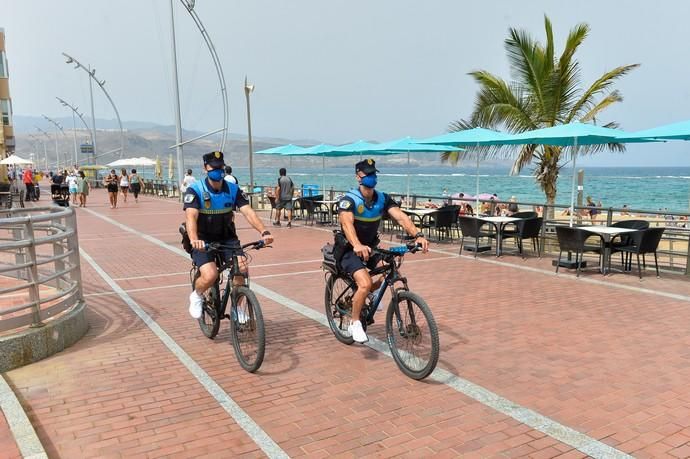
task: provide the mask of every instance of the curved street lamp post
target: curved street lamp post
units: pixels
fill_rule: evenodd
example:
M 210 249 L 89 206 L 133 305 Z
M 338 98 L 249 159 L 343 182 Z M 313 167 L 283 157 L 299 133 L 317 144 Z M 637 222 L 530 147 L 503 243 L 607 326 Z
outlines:
M 101 89 L 109 101 L 113 108 L 117 118 L 120 130 L 120 156 L 122 159 L 124 152 L 124 132 L 119 113 L 111 97 L 105 88 L 105 80 L 99 80 L 95 77 L 96 69 L 92 69 L 90 66 L 86 67 L 73 57 L 63 52 L 62 54 L 66 59 L 67 64 L 75 63 L 75 68 L 79 68 L 85 71 L 90 76 L 90 81 L 95 81 Z M 91 102 L 93 133 L 93 139 L 94 155 L 96 151 L 96 134 L 95 119 L 93 103 L 93 97 L 90 83 Z
M 92 144 L 93 146 L 93 133 L 84 119 L 83 114 L 78 111 L 78 108 L 72 105 L 63 99 L 56 96 L 56 99 L 64 106 L 70 108 L 72 112 L 73 122 L 73 132 L 75 152 L 75 164 L 79 163 L 77 146 L 76 133 L 76 125 L 74 115 L 76 114 L 80 119 L 84 125 L 91 139 Z M 94 155 L 92 152 L 92 158 Z M 95 157 L 94 159 L 94 165 L 95 163 Z
M 250 95 L 254 89 L 254 85 L 250 85 L 247 81 L 247 77 L 245 76 L 244 88 L 246 99 L 247 112 L 248 134 L 249 163 L 250 178 L 249 189 L 249 193 L 252 193 L 254 189 L 253 170 L 253 149 L 252 138 L 251 125 L 250 102 Z

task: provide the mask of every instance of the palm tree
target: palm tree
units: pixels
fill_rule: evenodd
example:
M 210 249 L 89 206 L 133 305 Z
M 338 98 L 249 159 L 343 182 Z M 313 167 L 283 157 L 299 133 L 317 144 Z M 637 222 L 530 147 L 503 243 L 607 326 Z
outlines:
M 451 122 L 449 131 L 457 131 L 479 126 L 491 128 L 502 127 L 506 130 L 515 133 L 567 123 L 574 121 L 594 121 L 597 116 L 610 105 L 623 100 L 620 92 L 611 88 L 616 80 L 640 65 L 638 64 L 620 66 L 603 74 L 585 90 L 581 89 L 580 64 L 573 58 L 577 49 L 589 33 L 589 25 L 579 24 L 571 30 L 566 41 L 565 48 L 560 57 L 556 58 L 554 54 L 554 39 L 550 20 L 545 16 L 546 45 L 537 42 L 525 31 L 511 28 L 505 46 L 511 66 L 512 81 L 508 82 L 486 71 L 480 70 L 469 73 L 480 86 L 470 121 L 462 120 Z M 556 185 L 562 158 L 563 147 L 531 145 L 521 147 L 510 174 L 517 174 L 530 163 L 535 162 L 534 176 L 545 194 L 548 205 L 554 205 L 556 197 Z M 625 151 L 623 144 L 611 144 L 581 148 L 578 154 L 586 154 L 608 149 L 614 151 Z M 442 161 L 456 162 L 468 152 L 442 153 Z M 505 148 L 481 149 L 479 154 L 484 157 L 505 154 Z M 603 126 L 613 128 L 619 126 L 614 121 Z

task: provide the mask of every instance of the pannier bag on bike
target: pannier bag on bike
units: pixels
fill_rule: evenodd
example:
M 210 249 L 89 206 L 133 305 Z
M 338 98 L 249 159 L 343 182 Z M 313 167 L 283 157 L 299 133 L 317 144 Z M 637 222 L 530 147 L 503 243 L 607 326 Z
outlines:
M 323 257 L 322 266 L 324 269 L 334 274 L 338 273 L 337 262 L 334 253 L 334 244 L 327 243 L 321 249 Z
M 182 236 L 182 238 L 181 242 L 183 249 L 189 254 L 193 253 L 192 252 L 193 248 L 186 229 L 186 225 L 185 223 L 181 223 L 179 227 L 179 231 Z

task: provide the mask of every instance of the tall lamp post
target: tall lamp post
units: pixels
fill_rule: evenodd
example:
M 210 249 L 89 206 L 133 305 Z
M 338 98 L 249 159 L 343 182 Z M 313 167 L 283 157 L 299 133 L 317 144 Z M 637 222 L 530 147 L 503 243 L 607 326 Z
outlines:
M 57 164 L 56 166 L 59 171 L 60 168 L 60 160 L 58 146 L 58 130 L 64 135 L 66 135 L 64 131 L 64 130 L 60 124 L 47 116 L 43 114 L 43 118 L 44 118 L 55 126 L 56 130 L 55 140 L 56 160 Z M 67 162 L 66 159 L 65 157 L 65 162 Z
M 46 169 L 48 169 L 47 149 L 46 143 L 44 139 L 43 141 L 44 151 L 44 156 L 46 165 Z M 50 141 L 50 136 L 48 133 L 37 126 L 35 126 L 36 129 L 44 135 L 44 137 L 48 138 Z
M 79 68 L 85 71 L 89 75 L 90 79 L 91 109 L 92 113 L 93 135 L 93 140 L 94 154 L 96 151 L 96 133 L 94 109 L 93 98 L 91 86 L 91 81 L 96 82 L 106 96 L 113 108 L 117 118 L 120 130 L 120 156 L 122 159 L 125 150 L 124 145 L 125 141 L 123 128 L 119 113 L 111 97 L 105 88 L 105 80 L 99 80 L 95 77 L 96 69 L 92 69 L 90 66 L 86 67 L 83 65 L 73 57 L 63 52 L 62 54 L 66 59 L 67 64 L 75 63 L 75 68 Z
M 253 151 L 252 136 L 251 125 L 250 102 L 250 95 L 254 89 L 254 85 L 250 85 L 247 81 L 247 77 L 245 75 L 244 88 L 246 99 L 247 112 L 248 134 L 249 161 L 250 181 L 250 187 L 249 192 L 252 193 L 254 189 L 253 168 Z
M 79 163 L 78 156 L 77 144 L 76 133 L 76 124 L 74 115 L 76 114 L 81 120 L 90 136 L 92 144 L 93 146 L 93 134 L 87 124 L 82 114 L 78 110 L 78 108 L 72 105 L 63 99 L 56 96 L 56 99 L 64 106 L 70 108 L 72 112 L 73 124 L 73 134 L 75 153 L 74 163 L 77 164 Z

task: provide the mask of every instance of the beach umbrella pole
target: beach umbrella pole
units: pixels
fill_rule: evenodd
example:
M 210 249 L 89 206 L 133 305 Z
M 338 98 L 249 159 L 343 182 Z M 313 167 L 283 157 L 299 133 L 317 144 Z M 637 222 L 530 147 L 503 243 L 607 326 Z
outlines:
M 407 195 L 406 202 L 408 207 L 410 207 L 410 153 L 411 152 L 407 151 Z
M 322 180 L 323 200 L 326 200 L 326 195 L 325 190 L 326 192 L 325 183 L 325 155 L 323 155 L 322 158 Z
M 571 189 L 570 215 L 569 226 L 573 228 L 574 210 L 575 191 L 576 171 L 576 162 L 578 145 L 577 141 L 577 137 L 574 138 L 573 163 L 573 169 Z
M 476 180 L 476 191 L 475 195 L 476 197 L 475 210 L 475 214 L 479 216 L 479 197 L 478 197 L 480 192 L 479 181 L 479 149 L 478 151 L 479 143 L 475 146 L 477 147 L 476 156 L 476 172 L 475 176 Z

